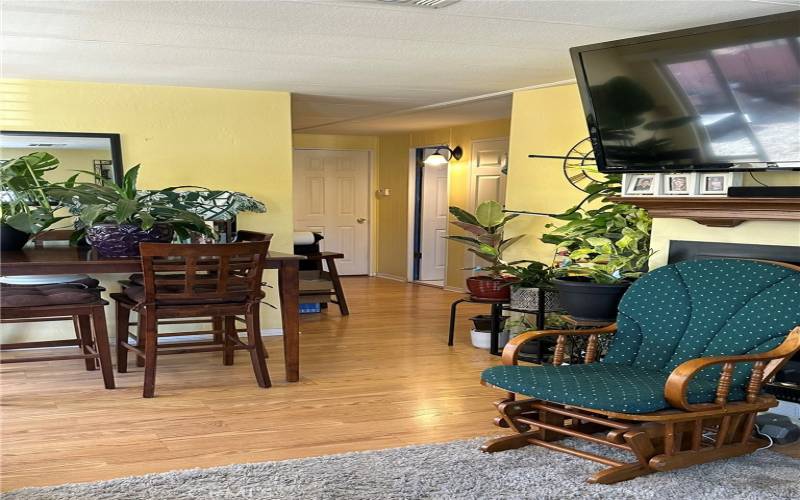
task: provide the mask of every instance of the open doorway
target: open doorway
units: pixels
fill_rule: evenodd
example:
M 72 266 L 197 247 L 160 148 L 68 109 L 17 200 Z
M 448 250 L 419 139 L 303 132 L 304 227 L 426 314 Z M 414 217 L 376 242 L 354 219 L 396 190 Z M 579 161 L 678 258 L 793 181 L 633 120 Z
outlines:
M 436 151 L 436 146 L 419 148 L 414 151 L 413 202 L 413 238 L 411 280 L 417 283 L 440 287 L 444 287 L 446 268 L 447 242 L 444 238 L 447 233 L 448 209 L 448 165 L 426 165 L 423 160 Z

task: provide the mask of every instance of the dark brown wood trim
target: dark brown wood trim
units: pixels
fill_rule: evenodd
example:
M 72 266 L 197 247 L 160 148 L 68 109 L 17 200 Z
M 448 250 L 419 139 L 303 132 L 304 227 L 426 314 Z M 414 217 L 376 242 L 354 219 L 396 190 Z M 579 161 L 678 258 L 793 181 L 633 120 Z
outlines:
M 665 197 L 635 196 L 637 197 L 611 197 L 606 200 L 617 203 L 627 203 L 646 209 L 653 218 L 682 218 L 689 219 L 704 225 L 714 227 L 734 227 L 745 221 L 754 220 L 800 221 L 800 198 L 754 198 L 704 197 L 670 196 Z

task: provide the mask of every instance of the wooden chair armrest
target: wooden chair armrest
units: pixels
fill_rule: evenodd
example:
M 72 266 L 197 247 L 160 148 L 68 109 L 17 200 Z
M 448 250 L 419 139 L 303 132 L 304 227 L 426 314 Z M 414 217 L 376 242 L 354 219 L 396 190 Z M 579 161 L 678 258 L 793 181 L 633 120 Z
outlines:
M 504 365 L 516 365 L 521 347 L 525 342 L 551 336 L 588 336 L 615 332 L 617 328 L 616 322 L 605 327 L 579 330 L 535 330 L 523 332 L 509 340 L 505 346 L 502 353 L 502 360 Z
M 714 405 L 720 407 L 725 406 L 734 368 L 737 363 L 754 363 L 747 389 L 747 401 L 754 402 L 760 392 L 763 381 L 768 380 L 800 349 L 800 326 L 793 329 L 781 345 L 770 351 L 762 353 L 744 355 L 704 357 L 690 360 L 683 363 L 674 369 L 669 376 L 665 385 L 665 398 L 671 406 L 689 411 L 704 409 L 709 409 L 709 403 L 697 405 L 689 404 L 687 398 L 687 389 L 692 379 L 702 370 L 710 366 L 722 364 L 723 368 L 717 390 L 717 395 Z

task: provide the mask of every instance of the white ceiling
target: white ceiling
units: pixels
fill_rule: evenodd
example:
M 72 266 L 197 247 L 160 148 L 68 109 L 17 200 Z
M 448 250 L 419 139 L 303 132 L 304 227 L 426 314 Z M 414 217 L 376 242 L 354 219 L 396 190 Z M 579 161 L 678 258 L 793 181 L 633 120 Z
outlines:
M 800 0 L 582 1 L 522 1 L 463 0 L 441 9 L 417 8 L 373 0 L 168 1 L 32 1 L 2 0 L 2 74 L 6 77 L 159 84 L 225 88 L 284 90 L 293 92 L 293 124 L 296 131 L 307 132 L 368 134 L 443 126 L 505 116 L 510 114 L 509 90 L 574 78 L 567 50 L 571 46 L 793 10 L 800 8 Z

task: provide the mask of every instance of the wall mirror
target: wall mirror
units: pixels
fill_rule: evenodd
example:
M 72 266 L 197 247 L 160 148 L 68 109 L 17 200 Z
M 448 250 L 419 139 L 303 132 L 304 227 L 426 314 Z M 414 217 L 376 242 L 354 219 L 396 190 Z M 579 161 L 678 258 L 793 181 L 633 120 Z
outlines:
M 58 182 L 66 180 L 78 170 L 93 172 L 107 180 L 120 184 L 123 173 L 120 134 L 64 132 L 0 131 L 0 159 L 5 160 L 15 158 L 39 151 L 48 152 L 60 160 L 60 167 L 44 174 L 49 182 Z M 90 176 L 82 175 L 82 181 L 87 182 Z

